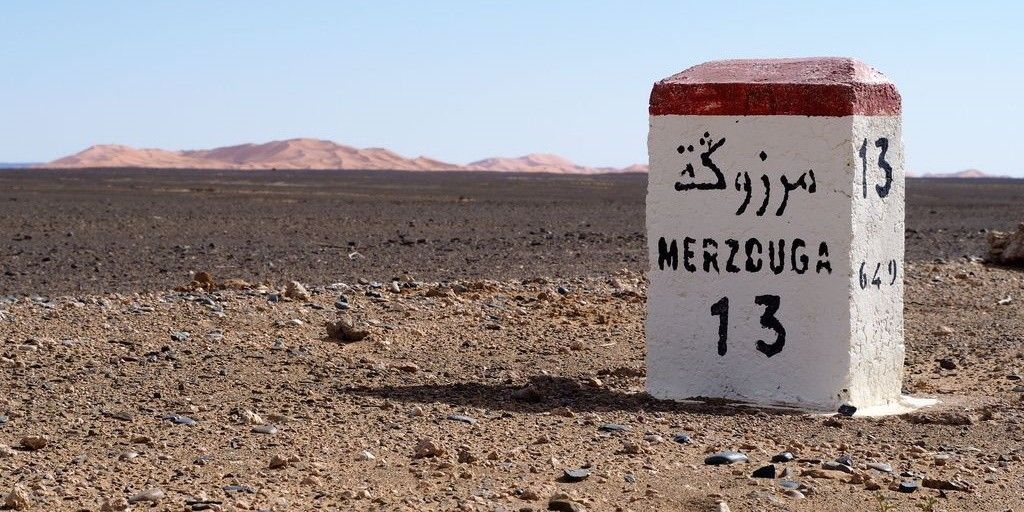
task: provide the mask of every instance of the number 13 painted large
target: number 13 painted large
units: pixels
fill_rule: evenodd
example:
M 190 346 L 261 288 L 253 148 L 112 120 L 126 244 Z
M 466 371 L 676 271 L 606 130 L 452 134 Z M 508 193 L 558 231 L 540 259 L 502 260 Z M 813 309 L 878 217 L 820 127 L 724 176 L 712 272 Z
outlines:
M 756 343 L 757 350 L 763 353 L 768 357 L 772 357 L 782 351 L 786 338 L 786 330 L 775 315 L 780 307 L 780 297 L 776 295 L 757 295 L 754 300 L 755 304 L 766 307 L 760 318 L 760 325 L 764 328 L 772 330 L 776 333 L 776 340 L 771 343 L 759 339 Z M 729 301 L 728 297 L 723 297 L 710 307 L 711 316 L 719 316 L 718 340 L 717 351 L 720 356 L 726 355 L 727 351 Z
M 890 163 L 886 160 L 886 156 L 889 149 L 889 139 L 885 137 L 881 137 L 875 140 L 874 146 L 881 149 L 877 161 L 878 167 L 884 171 L 884 184 L 878 185 L 877 183 L 874 188 L 879 198 L 885 199 L 890 193 L 893 182 L 893 169 Z M 858 152 L 862 162 L 862 193 L 864 198 L 868 198 L 868 139 L 865 138 Z

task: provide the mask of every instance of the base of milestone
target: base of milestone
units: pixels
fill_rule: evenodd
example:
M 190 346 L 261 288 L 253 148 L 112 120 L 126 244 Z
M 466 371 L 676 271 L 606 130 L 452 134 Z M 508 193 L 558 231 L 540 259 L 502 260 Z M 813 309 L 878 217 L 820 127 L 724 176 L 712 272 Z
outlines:
M 851 416 L 858 417 L 881 417 L 908 414 L 926 408 L 939 406 L 940 402 L 937 398 L 922 397 L 910 395 L 901 395 L 888 403 L 858 407 Z M 811 406 L 806 404 L 768 403 L 740 400 L 723 399 L 733 406 L 745 408 L 774 409 L 803 412 L 812 414 L 831 415 L 835 414 L 837 410 Z M 661 396 L 656 392 L 647 391 L 652 397 L 662 400 L 669 400 L 681 403 L 701 404 L 709 400 L 720 402 L 722 398 L 691 397 L 687 398 L 677 398 Z

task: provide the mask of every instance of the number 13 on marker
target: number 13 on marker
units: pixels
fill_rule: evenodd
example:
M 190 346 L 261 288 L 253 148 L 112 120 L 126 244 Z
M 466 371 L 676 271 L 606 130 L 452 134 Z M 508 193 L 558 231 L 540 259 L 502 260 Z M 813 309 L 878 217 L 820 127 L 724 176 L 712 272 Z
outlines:
M 780 297 L 776 295 L 759 295 L 754 298 L 754 303 L 765 308 L 760 318 L 761 327 L 774 331 L 776 335 L 775 342 L 769 343 L 759 338 L 756 342 L 756 348 L 768 357 L 772 357 L 782 351 L 786 338 L 786 330 L 775 315 L 780 307 Z M 728 333 L 729 297 L 722 297 L 710 307 L 710 315 L 719 317 L 717 351 L 720 356 L 726 355 L 728 347 Z

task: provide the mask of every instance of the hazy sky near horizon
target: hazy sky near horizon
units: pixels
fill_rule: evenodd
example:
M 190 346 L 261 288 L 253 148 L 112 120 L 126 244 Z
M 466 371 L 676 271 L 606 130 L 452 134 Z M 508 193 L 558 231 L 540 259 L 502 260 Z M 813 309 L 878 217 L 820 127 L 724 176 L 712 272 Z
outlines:
M 975 167 L 990 173 L 1024 176 L 1019 154 L 1024 114 L 1024 2 L 658 2 L 304 1 L 46 2 L 11 0 L 0 4 L 0 162 L 44 162 L 102 142 L 171 149 L 201 148 L 296 137 L 322 138 L 360 147 L 386 147 L 407 156 L 425 155 L 460 164 L 490 156 L 517 156 L 532 152 L 558 153 L 582 164 L 623 166 L 646 161 L 647 101 L 652 82 L 703 61 L 727 58 L 838 55 L 860 58 L 887 74 L 899 86 L 904 102 L 904 134 L 910 171 L 945 172 Z

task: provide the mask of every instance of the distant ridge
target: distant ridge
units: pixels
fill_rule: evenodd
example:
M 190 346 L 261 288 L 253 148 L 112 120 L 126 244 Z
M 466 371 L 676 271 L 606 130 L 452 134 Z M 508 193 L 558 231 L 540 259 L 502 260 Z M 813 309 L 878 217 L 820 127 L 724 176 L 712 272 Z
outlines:
M 257 144 L 251 143 L 201 150 L 172 150 L 137 148 L 118 144 L 95 145 L 77 153 L 43 164 L 21 163 L 0 163 L 0 168 L 132 168 L 227 169 L 392 170 L 415 171 L 483 171 L 517 173 L 583 174 L 624 173 L 647 173 L 648 165 L 636 164 L 623 168 L 582 166 L 558 155 L 537 153 L 516 157 L 492 157 L 461 165 L 424 157 L 408 158 L 383 148 L 355 148 L 330 141 L 308 138 L 296 138 Z M 1010 178 L 1003 175 L 991 175 L 974 168 L 956 172 L 919 174 L 907 171 L 907 177 L 936 178 Z
M 490 158 L 470 163 L 466 169 L 505 172 L 522 172 L 568 174 L 588 174 L 634 172 L 647 172 L 647 166 L 636 165 L 621 169 L 608 167 L 595 168 L 578 165 L 560 156 L 551 154 L 531 154 L 516 158 L 508 158 L 502 157 Z
M 37 167 L 41 164 L 38 163 L 27 163 L 5 162 L 0 162 L 0 169 L 17 169 Z
M 257 144 L 245 144 L 202 150 L 171 151 L 160 149 L 142 149 L 121 145 L 94 145 L 78 153 L 36 166 L 51 168 L 170 168 L 193 169 L 299 169 L 322 170 L 332 169 L 430 171 L 460 170 L 476 170 L 501 172 L 584 174 L 635 172 L 647 172 L 647 166 L 635 165 L 621 169 L 608 167 L 595 168 L 578 165 L 557 155 L 543 154 L 531 154 L 516 158 L 490 158 L 464 165 L 453 164 L 425 157 L 407 158 L 383 148 L 356 148 L 325 140 L 298 138 Z
M 923 178 L 1009 178 L 1009 176 L 1001 175 L 990 175 L 980 170 L 974 168 L 956 172 L 944 173 L 926 173 L 920 176 Z
M 44 166 L 58 168 L 84 168 L 107 167 L 217 169 L 333 169 L 448 170 L 462 168 L 457 165 L 421 157 L 413 159 L 406 158 L 384 149 L 359 149 L 324 140 L 308 139 L 291 139 L 260 144 L 246 144 L 203 150 L 170 151 L 159 149 L 139 149 L 121 145 L 95 145 L 73 155 L 61 158 Z

